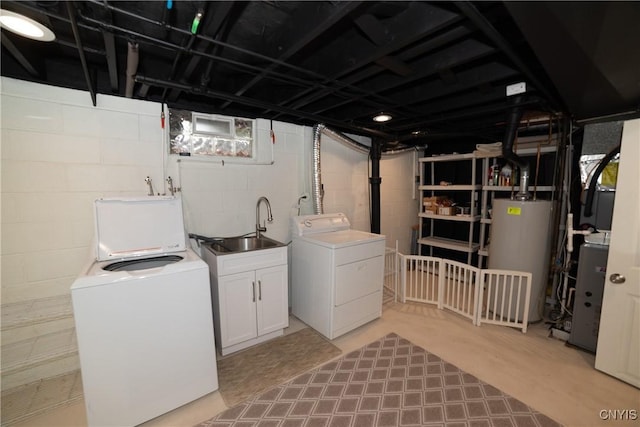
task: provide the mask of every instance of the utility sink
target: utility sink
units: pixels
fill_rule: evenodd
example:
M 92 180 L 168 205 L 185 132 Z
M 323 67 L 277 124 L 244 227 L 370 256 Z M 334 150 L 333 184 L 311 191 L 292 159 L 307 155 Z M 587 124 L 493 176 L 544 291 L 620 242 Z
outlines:
M 282 243 L 264 236 L 258 237 L 235 237 L 225 238 L 209 244 L 210 248 L 218 255 L 245 252 L 264 249 L 267 249 L 285 246 Z

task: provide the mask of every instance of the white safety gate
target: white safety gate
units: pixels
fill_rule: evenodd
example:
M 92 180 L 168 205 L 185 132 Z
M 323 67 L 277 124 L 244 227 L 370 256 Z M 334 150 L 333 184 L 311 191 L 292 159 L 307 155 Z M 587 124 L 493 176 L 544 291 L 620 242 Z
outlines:
M 474 325 L 477 324 L 477 308 L 479 297 L 478 283 L 479 269 L 469 265 L 454 261 L 442 259 L 443 271 L 443 288 L 442 307 L 450 310 L 470 319 Z
M 519 328 L 526 334 L 529 312 L 532 274 L 528 272 L 522 272 L 492 269 L 482 269 L 480 283 L 479 311 L 476 324 L 486 323 L 509 326 Z
M 438 308 L 442 308 L 440 297 L 442 293 L 440 279 L 442 274 L 440 269 L 442 264 L 440 258 L 425 257 L 399 254 L 399 264 L 402 268 L 400 272 L 401 280 L 401 302 L 411 301 L 434 304 L 438 304 Z
M 471 320 L 474 325 L 487 323 L 519 328 L 526 333 L 530 301 L 531 283 L 531 273 L 514 271 L 481 269 L 459 262 L 436 257 L 400 254 L 396 251 L 399 276 L 398 292 L 400 302 L 412 301 L 437 305 L 438 309 L 448 309 Z
M 389 248 L 385 248 L 384 267 L 384 279 L 383 284 L 384 302 L 391 301 L 389 300 L 398 301 L 399 274 L 397 249 Z

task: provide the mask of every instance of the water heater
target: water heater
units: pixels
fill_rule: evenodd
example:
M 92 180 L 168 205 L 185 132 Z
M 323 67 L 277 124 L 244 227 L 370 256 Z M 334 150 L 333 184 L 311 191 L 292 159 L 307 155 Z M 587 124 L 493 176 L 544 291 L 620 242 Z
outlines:
M 544 300 L 543 294 L 547 285 L 551 235 L 550 228 L 552 205 L 550 201 L 542 200 L 525 200 L 495 199 L 493 203 L 488 264 L 489 269 L 498 269 L 530 272 L 532 276 L 530 305 L 528 315 L 528 321 L 533 322 L 541 319 L 539 307 L 540 302 Z M 524 311 L 520 306 L 520 314 Z M 514 306 L 511 312 L 515 312 Z

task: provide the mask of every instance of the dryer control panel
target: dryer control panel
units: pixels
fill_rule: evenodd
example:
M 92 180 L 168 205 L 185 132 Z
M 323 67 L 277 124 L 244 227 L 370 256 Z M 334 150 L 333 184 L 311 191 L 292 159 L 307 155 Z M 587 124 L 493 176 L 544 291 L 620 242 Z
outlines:
M 302 236 L 310 234 L 331 232 L 350 229 L 350 222 L 344 213 L 334 213 L 332 214 L 304 215 L 292 217 L 291 222 L 291 228 L 292 236 Z

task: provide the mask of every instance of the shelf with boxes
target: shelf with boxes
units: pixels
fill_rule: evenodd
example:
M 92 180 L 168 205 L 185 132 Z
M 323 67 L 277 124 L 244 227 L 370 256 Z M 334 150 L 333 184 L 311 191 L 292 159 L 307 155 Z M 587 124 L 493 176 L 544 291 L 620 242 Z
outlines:
M 508 164 L 501 154 L 476 152 L 472 153 L 439 155 L 419 159 L 420 169 L 420 182 L 419 189 L 422 202 L 419 217 L 419 234 L 418 239 L 419 253 L 423 254 L 422 247 L 428 250 L 427 255 L 433 255 L 433 248 L 440 248 L 465 253 L 467 263 L 471 264 L 473 255 L 477 253 L 478 266 L 482 267 L 489 254 L 489 234 L 492 221 L 491 216 L 491 207 L 495 198 L 511 198 L 520 191 L 518 172 L 515 168 L 504 166 Z M 553 184 L 555 177 L 545 176 L 555 174 L 557 163 L 557 147 L 550 144 L 544 145 L 534 142 L 533 146 L 519 148 L 515 150 L 517 155 L 529 159 L 531 173 L 530 178 L 529 191 L 533 199 L 539 198 L 554 199 L 556 188 Z M 451 223 L 458 223 L 458 229 L 452 231 Z M 442 230 L 449 230 L 449 235 Z M 537 185 L 540 181 L 545 185 Z
M 438 248 L 466 253 L 467 264 L 471 264 L 472 256 L 480 247 L 475 237 L 475 223 L 479 222 L 481 217 L 478 212 L 477 207 L 478 194 L 482 187 L 478 182 L 478 160 L 472 152 L 467 154 L 454 154 L 420 158 L 420 184 L 418 188 L 420 192 L 422 201 L 422 208 L 418 215 L 420 219 L 418 243 L 420 247 L 419 253 L 422 254 L 422 247 L 428 249 L 428 254 L 432 256 L 434 248 Z M 452 223 L 462 223 L 460 227 L 466 227 L 460 233 L 465 235 L 466 239 L 454 238 L 442 235 L 438 230 L 444 228 L 443 222 Z M 465 173 L 455 173 L 459 169 Z

